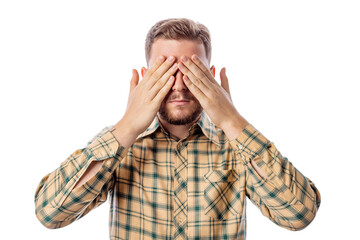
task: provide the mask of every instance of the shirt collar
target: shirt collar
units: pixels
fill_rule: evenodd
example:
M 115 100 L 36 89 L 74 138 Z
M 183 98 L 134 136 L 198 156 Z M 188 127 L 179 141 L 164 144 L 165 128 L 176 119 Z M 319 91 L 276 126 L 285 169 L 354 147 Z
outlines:
M 194 125 L 190 127 L 189 131 L 190 131 L 197 125 L 199 126 L 202 131 L 202 133 L 214 143 L 221 148 L 221 144 L 219 140 L 218 133 L 218 129 L 205 112 L 203 110 L 199 119 Z M 159 120 L 158 121 L 158 116 L 156 115 L 153 121 L 147 129 L 136 138 L 137 139 L 142 138 L 151 134 L 155 132 L 158 128 L 162 130 L 160 131 L 167 132 L 161 124 Z

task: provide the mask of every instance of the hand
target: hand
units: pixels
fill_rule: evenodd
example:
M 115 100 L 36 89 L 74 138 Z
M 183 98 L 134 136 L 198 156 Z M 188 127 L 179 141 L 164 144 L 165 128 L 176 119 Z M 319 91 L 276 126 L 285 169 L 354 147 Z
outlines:
M 123 117 L 120 121 L 129 128 L 137 134 L 143 133 L 154 119 L 160 107 L 161 103 L 171 88 L 174 82 L 174 75 L 178 68 L 178 65 L 175 61 L 175 56 L 172 60 L 170 57 L 165 60 L 165 57 L 160 56 L 155 62 L 146 72 L 139 84 L 139 75 L 136 69 L 133 69 L 133 75 L 130 84 L 130 89 L 126 111 Z
M 184 75 L 183 79 L 187 87 L 198 100 L 206 113 L 214 123 L 217 126 L 223 130 L 233 128 L 234 126 L 247 125 L 247 121 L 240 116 L 232 102 L 230 94 L 228 79 L 225 73 L 225 68 L 222 68 L 220 72 L 221 86 L 219 85 L 203 62 L 194 54 L 191 59 L 183 56 L 179 64 L 180 70 Z

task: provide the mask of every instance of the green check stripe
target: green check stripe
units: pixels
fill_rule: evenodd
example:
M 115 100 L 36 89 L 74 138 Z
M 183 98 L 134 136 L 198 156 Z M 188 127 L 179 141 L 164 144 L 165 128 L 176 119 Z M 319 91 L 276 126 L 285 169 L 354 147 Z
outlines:
M 246 197 L 259 208 L 263 215 L 276 224 L 290 230 L 301 230 L 312 222 L 318 210 L 321 200 L 320 194 L 312 181 L 304 176 L 290 161 L 279 152 L 275 145 L 250 124 L 233 140 L 229 141 L 224 132 L 215 126 L 203 110 L 199 121 L 189 129 L 189 135 L 182 139 L 177 139 L 166 131 L 156 117 L 149 127 L 137 137 L 136 142 L 129 148 L 120 145 L 110 130 L 113 126 L 106 127 L 93 137 L 84 148 L 76 150 L 56 169 L 42 178 L 35 193 L 35 213 L 40 222 L 48 228 L 62 228 L 81 218 L 109 199 L 110 205 L 109 235 L 111 239 L 246 239 Z M 103 161 L 100 170 L 83 185 L 74 189 L 75 184 L 93 161 Z M 268 177 L 264 179 L 252 166 L 249 161 L 254 161 Z

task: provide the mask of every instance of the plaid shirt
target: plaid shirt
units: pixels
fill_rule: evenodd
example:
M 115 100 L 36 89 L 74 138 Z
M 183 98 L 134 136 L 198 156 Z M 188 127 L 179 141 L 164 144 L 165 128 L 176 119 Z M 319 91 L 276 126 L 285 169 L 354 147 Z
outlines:
M 131 147 L 127 148 L 119 144 L 111 131 L 112 126 L 106 127 L 95 136 L 85 147 L 74 152 L 54 171 L 42 179 L 35 193 L 36 216 L 42 224 L 49 228 L 58 228 L 63 227 L 82 217 L 109 198 L 110 204 L 110 217 L 109 221 L 110 239 L 246 239 L 246 197 L 259 208 L 262 214 L 279 226 L 292 230 L 304 229 L 314 219 L 320 204 L 320 193 L 312 182 L 296 169 L 288 159 L 282 156 L 273 143 L 266 138 L 250 124 L 244 129 L 236 139 L 229 141 L 223 131 L 214 125 L 203 110 L 200 120 L 190 128 L 188 137 L 180 139 L 166 131 L 156 117 L 150 126 L 139 136 Z M 103 161 L 98 173 L 83 185 L 72 189 L 92 161 Z M 251 158 L 267 174 L 268 178 L 261 177 L 250 163 Z

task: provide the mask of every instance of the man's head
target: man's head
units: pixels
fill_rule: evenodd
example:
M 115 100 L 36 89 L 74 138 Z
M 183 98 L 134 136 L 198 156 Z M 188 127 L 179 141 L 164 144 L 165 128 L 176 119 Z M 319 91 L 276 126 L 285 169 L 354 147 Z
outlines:
M 214 67 L 209 68 L 211 57 L 211 42 L 209 30 L 204 25 L 185 18 L 172 18 L 157 22 L 148 32 L 145 43 L 145 52 L 148 69 L 152 65 L 157 57 L 161 55 L 167 57 L 174 56 L 179 63 L 181 56 L 187 56 L 189 59 L 194 53 L 204 62 L 214 75 Z M 203 109 L 199 102 L 189 90 L 183 81 L 183 73 L 179 70 L 174 74 L 175 80 L 173 86 L 161 104 L 158 114 L 159 118 L 173 125 L 184 125 L 194 122 L 199 116 Z M 185 105 L 177 105 L 169 101 L 180 99 L 190 100 Z M 146 73 L 147 69 L 142 67 L 142 77 Z

